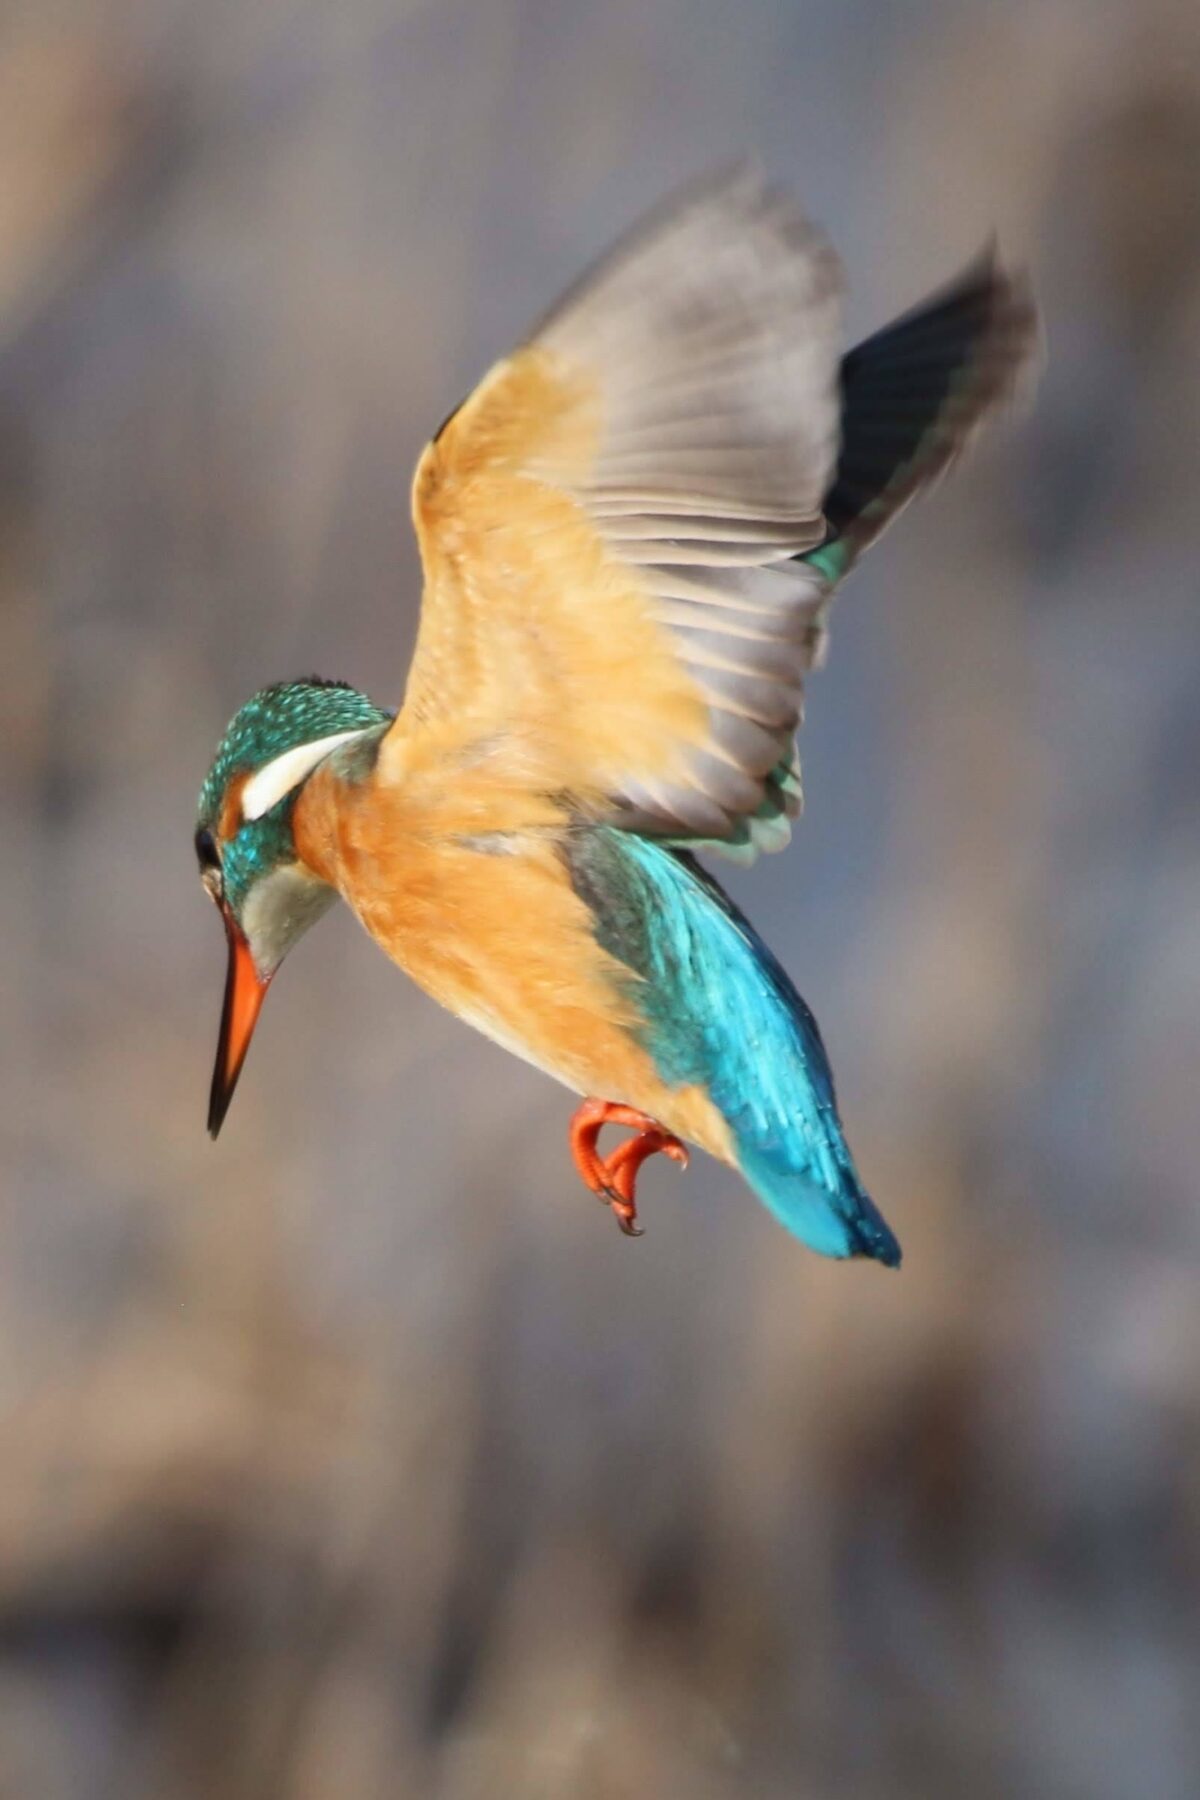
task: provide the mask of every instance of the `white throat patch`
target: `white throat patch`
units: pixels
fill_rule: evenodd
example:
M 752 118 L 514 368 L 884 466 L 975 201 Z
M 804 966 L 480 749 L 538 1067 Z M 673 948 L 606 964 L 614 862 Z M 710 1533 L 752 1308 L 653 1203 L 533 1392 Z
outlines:
M 372 728 L 361 727 L 336 733 L 293 748 L 267 763 L 246 782 L 241 794 L 241 813 L 244 821 L 258 820 L 291 791 L 328 755 L 340 745 Z
M 240 919 L 260 976 L 267 976 L 274 972 L 291 946 L 337 899 L 337 890 L 310 874 L 298 864 L 277 867 L 249 888 Z

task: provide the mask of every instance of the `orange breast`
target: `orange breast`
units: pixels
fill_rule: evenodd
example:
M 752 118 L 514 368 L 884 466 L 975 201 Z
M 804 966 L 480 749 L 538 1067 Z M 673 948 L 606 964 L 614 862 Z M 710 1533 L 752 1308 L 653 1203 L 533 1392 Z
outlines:
M 486 768 L 411 772 L 409 781 L 347 784 L 327 764 L 312 777 L 297 800 L 294 822 L 297 849 L 313 871 L 336 887 L 383 949 L 431 996 L 474 1027 L 579 1092 L 627 1102 L 723 1160 L 733 1161 L 728 1128 L 699 1087 L 668 1088 L 636 1036 L 639 1020 L 634 977 L 595 942 L 587 907 L 574 891 L 557 847 L 566 822 L 562 811 L 542 796 L 521 790 Z

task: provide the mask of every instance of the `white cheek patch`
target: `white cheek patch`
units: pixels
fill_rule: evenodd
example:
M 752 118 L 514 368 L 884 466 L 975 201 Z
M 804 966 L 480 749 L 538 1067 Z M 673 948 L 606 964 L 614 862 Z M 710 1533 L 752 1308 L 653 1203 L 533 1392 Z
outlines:
M 244 821 L 258 820 L 291 791 L 328 755 L 340 745 L 363 734 L 366 727 L 339 732 L 293 748 L 263 766 L 246 782 L 241 794 L 241 813 Z
M 242 908 L 241 925 L 249 942 L 252 956 L 260 975 L 267 976 L 274 972 L 291 946 L 337 900 L 336 890 L 306 873 L 297 865 L 284 865 L 262 878 L 250 888 Z

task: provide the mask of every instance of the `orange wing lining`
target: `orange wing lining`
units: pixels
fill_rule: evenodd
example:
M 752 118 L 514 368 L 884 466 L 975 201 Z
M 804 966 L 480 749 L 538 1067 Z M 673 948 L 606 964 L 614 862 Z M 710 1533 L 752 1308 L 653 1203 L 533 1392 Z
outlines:
M 420 632 L 399 736 L 414 750 L 415 728 L 464 741 L 491 733 L 504 736 L 528 764 L 530 778 L 579 791 L 605 792 L 630 773 L 668 777 L 679 772 L 687 747 L 704 742 L 708 716 L 705 698 L 679 661 L 669 632 L 655 621 L 636 570 L 609 554 L 583 503 L 573 495 L 593 467 L 603 423 L 597 385 L 540 348 L 528 348 L 498 364 L 425 452 L 413 480 L 413 514 L 427 579 Z

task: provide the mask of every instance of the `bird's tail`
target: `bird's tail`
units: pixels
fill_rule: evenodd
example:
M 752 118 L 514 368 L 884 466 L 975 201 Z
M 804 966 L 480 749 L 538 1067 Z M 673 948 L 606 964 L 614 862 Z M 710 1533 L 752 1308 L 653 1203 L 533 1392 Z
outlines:
M 823 503 L 828 532 L 823 544 L 803 557 L 831 582 L 839 580 L 912 498 L 950 468 L 992 408 L 1009 395 L 1028 359 L 1037 333 L 1037 312 L 1026 276 L 1004 270 L 990 248 L 948 286 L 850 351 L 841 362 L 842 442 L 834 479 Z
M 718 884 L 686 856 L 678 856 L 696 886 L 691 890 L 707 915 L 696 935 L 690 960 L 699 1004 L 704 1007 L 708 1090 L 731 1131 L 739 1168 L 758 1196 L 786 1227 L 817 1251 L 832 1257 L 869 1257 L 895 1268 L 902 1258 L 899 1243 L 861 1183 L 840 1121 L 831 1067 L 815 1017 L 773 954 Z
M 637 980 L 629 995 L 644 1017 L 644 1039 L 664 1080 L 674 1087 L 699 1085 L 728 1128 L 732 1158 L 758 1196 L 791 1231 L 818 1252 L 834 1257 L 866 1256 L 895 1267 L 901 1248 L 860 1182 L 840 1121 L 829 1062 L 813 1015 L 776 959 L 719 885 L 684 851 L 622 831 L 600 828 L 578 834 L 572 849 L 572 878 L 590 908 L 599 942 L 631 969 Z

